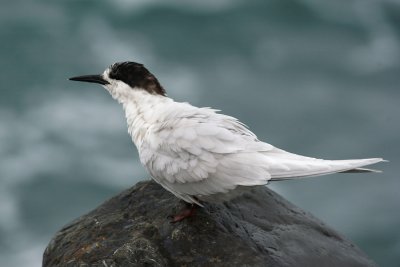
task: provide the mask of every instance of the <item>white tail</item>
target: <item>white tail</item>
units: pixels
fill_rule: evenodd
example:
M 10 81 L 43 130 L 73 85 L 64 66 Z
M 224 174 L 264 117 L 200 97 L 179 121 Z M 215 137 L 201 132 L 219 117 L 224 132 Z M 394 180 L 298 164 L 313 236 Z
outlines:
M 325 175 L 334 173 L 355 172 L 357 173 L 362 172 L 379 172 L 381 171 L 363 168 L 362 167 L 385 161 L 381 158 L 358 159 L 344 160 L 326 160 L 310 158 L 297 155 L 283 151 L 281 151 L 282 155 L 281 159 L 282 163 L 286 168 L 284 169 L 280 168 L 280 169 L 271 170 L 271 177 L 270 181 L 275 181 L 299 178 Z

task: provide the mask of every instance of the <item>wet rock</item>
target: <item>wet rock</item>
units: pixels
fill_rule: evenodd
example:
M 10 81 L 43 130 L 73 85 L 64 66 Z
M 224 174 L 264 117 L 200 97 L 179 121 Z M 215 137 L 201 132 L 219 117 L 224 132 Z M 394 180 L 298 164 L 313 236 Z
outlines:
M 59 231 L 51 241 L 44 252 L 43 265 L 47 267 L 54 266 L 320 266 L 377 266 L 363 252 L 342 236 L 311 215 L 290 203 L 277 194 L 265 187 L 256 188 L 230 202 L 222 204 L 206 204 L 205 208 L 198 210 L 195 216 L 178 223 L 171 224 L 168 216 L 177 212 L 185 206 L 182 202 L 153 182 L 140 182 L 135 186 L 112 198 L 91 212 L 77 219 Z

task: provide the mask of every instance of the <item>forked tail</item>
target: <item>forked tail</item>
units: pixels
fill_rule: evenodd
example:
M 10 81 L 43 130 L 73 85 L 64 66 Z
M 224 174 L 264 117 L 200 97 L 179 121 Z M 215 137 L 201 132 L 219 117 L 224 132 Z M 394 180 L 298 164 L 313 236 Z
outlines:
M 289 167 L 284 170 L 276 170 L 271 173 L 271 177 L 270 181 L 276 181 L 300 178 L 318 176 L 331 174 L 336 173 L 358 173 L 373 172 L 377 173 L 382 171 L 372 169 L 364 168 L 362 167 L 382 162 L 386 162 L 381 158 L 360 159 L 344 160 L 328 160 L 316 159 L 305 157 L 298 156 L 300 157 L 290 157 L 283 161 L 287 161 L 285 165 Z

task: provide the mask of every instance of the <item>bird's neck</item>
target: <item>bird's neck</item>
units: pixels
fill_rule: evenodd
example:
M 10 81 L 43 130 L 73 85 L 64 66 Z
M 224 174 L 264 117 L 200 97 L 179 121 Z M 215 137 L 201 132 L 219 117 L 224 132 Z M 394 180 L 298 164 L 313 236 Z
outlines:
M 129 94 L 122 99 L 118 100 L 122 104 L 125 111 L 128 127 L 128 131 L 131 136 L 133 141 L 139 149 L 148 131 L 155 123 L 159 122 L 162 111 L 167 104 L 173 102 L 173 100 L 167 97 L 159 95 L 151 94 L 146 91 L 142 90 L 133 90 Z

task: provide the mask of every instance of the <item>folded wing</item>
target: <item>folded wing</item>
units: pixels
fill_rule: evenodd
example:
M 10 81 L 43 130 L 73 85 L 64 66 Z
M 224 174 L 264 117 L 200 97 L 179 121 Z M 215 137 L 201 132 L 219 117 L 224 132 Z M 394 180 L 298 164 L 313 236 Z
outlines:
M 154 125 L 139 149 L 141 160 L 156 181 L 178 197 L 188 202 L 198 203 L 193 196 L 207 196 L 220 193 L 226 193 L 240 186 L 250 186 L 266 184 L 270 180 L 281 180 L 301 177 L 321 175 L 351 170 L 382 161 L 382 159 L 370 159 L 333 161 L 310 158 L 290 153 L 258 140 L 256 136 L 235 118 L 220 114 L 211 109 L 205 108 L 194 108 L 188 104 L 187 109 L 180 109 L 180 116 L 173 114 L 161 123 Z

